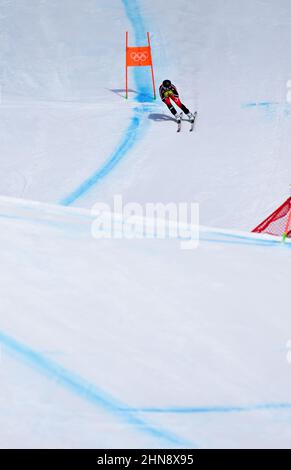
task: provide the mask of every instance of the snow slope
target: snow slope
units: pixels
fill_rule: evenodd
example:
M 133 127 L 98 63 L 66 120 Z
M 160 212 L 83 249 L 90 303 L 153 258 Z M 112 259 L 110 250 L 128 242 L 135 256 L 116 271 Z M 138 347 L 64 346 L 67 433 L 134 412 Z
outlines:
M 290 7 L 288 0 L 262 1 L 218 0 L 168 2 L 166 9 L 163 1 L 110 0 L 56 1 L 17 0 L 13 3 L 1 1 L 1 29 L 5 46 L 1 51 L 2 77 L 1 136 L 0 151 L 6 157 L 2 163 L 0 194 L 52 202 L 67 202 L 90 208 L 98 199 L 111 201 L 114 193 L 122 193 L 127 200 L 148 201 L 150 194 L 153 201 L 195 201 L 200 203 L 202 223 L 249 230 L 283 200 L 288 190 L 290 161 L 290 106 L 286 103 L 287 81 L 290 77 L 289 52 L 290 36 L 288 18 Z M 186 104 L 200 111 L 196 135 L 176 135 L 174 123 L 165 119 L 166 108 L 158 101 L 147 105 L 135 104 L 136 94 L 131 92 L 132 99 L 129 103 L 121 97 L 124 86 L 124 32 L 129 29 L 130 44 L 143 44 L 146 30 L 151 31 L 157 83 L 167 76 L 176 83 Z M 145 92 L 147 102 L 150 97 L 150 76 L 145 80 L 142 70 L 130 71 L 130 89 Z M 104 178 L 98 179 L 77 197 L 69 197 L 111 160 L 116 162 Z M 132 129 L 132 119 L 139 119 L 140 125 L 128 152 L 118 154 Z
M 1 379 L 0 412 L 6 426 L 0 426 L 0 447 L 290 447 L 290 402 L 291 370 L 286 358 L 286 344 L 290 336 L 290 244 L 284 245 L 272 238 L 253 236 L 247 232 L 283 200 L 290 181 L 290 107 L 286 102 L 286 83 L 289 78 L 290 2 L 286 0 L 215 0 L 175 1 L 149 0 L 0 0 L 1 49 L 0 165 L 0 238 L 1 256 L 0 311 Z M 94 240 L 91 235 L 91 207 L 98 201 L 111 204 L 114 194 L 122 194 L 125 202 L 199 202 L 202 224 L 219 229 L 201 228 L 201 242 L 198 250 L 180 251 L 178 240 Z M 190 136 L 186 122 L 179 136 L 162 103 L 152 100 L 149 74 L 141 70 L 130 71 L 130 100 L 124 100 L 124 31 L 129 30 L 131 44 L 142 44 L 147 29 L 151 32 L 157 84 L 166 77 L 176 83 L 186 104 L 199 112 L 196 132 Z
M 264 239 L 236 234 L 221 234 L 203 229 L 199 250 L 181 251 L 176 240 L 94 240 L 90 234 L 92 219 L 89 213 L 25 202 L 1 199 L 0 203 L 1 213 L 1 326 L 0 341 L 2 348 L 1 377 L 2 389 L 0 407 L 6 425 L 0 428 L 1 447 L 89 447 L 219 447 L 290 446 L 290 401 L 291 369 L 286 360 L 289 325 L 289 290 L 290 246 L 277 243 L 264 245 Z

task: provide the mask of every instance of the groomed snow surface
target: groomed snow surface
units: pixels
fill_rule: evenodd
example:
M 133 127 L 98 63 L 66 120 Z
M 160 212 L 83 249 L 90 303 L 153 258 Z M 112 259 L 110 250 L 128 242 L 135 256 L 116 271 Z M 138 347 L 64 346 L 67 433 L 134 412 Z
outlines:
M 290 314 L 290 245 L 272 237 L 253 235 L 249 232 L 287 197 L 290 180 L 291 108 L 286 99 L 286 83 L 290 79 L 291 9 L 290 0 L 177 0 L 97 0 L 0 0 L 1 47 L 0 166 L 0 241 L 1 253 L 0 312 L 1 448 L 181 448 L 291 448 L 291 365 L 287 360 L 287 342 L 291 337 Z M 127 202 L 199 202 L 201 220 L 200 241 L 198 249 L 181 251 L 179 240 L 139 239 L 93 239 L 91 232 L 94 217 L 90 210 L 96 202 L 111 204 L 117 193 Z M 169 77 L 177 86 L 186 105 L 199 112 L 195 132 L 191 135 L 186 121 L 180 135 L 162 102 L 152 100 L 149 70 L 130 70 L 130 99 L 124 100 L 124 33 L 128 29 L 131 45 L 144 45 L 146 31 L 150 31 L 157 84 Z

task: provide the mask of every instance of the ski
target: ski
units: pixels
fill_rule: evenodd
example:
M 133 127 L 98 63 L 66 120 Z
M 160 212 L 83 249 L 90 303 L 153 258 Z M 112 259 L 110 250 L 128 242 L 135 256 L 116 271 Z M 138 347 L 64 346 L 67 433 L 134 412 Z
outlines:
M 182 114 L 184 113 L 179 113 L 181 114 L 177 115 L 177 119 L 176 117 L 178 127 L 177 130 L 177 132 L 181 132 L 182 122 Z
M 194 114 L 192 119 L 190 119 L 190 124 L 191 124 L 190 128 L 190 132 L 193 132 L 195 124 L 195 122 L 197 115 L 197 110 Z

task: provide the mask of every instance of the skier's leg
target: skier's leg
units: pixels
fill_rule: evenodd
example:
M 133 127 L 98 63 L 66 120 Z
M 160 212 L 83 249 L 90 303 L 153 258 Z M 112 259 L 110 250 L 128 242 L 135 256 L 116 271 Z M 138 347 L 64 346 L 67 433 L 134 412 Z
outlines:
M 186 108 L 186 107 L 181 101 L 178 97 L 172 97 L 173 100 L 180 109 L 187 115 L 189 115 L 190 112 L 188 108 Z
M 172 104 L 170 98 L 166 98 L 164 101 L 164 102 L 172 114 L 176 117 L 177 112 L 173 105 Z
M 187 116 L 192 125 L 194 124 L 196 115 L 197 113 L 192 114 L 188 108 L 184 105 L 178 97 L 174 97 L 172 98 L 176 104 Z

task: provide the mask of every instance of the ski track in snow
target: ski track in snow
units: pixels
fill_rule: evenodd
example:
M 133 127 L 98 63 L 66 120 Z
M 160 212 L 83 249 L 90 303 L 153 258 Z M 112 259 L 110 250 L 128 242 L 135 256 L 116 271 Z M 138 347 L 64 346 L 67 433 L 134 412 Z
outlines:
M 149 121 L 143 115 L 154 110 L 154 106 L 144 103 L 149 103 L 154 101 L 151 95 L 151 90 L 148 84 L 148 71 L 138 67 L 134 67 L 134 75 L 135 81 L 138 92 L 135 101 L 142 104 L 133 109 L 133 115 L 121 141 L 116 149 L 110 156 L 106 162 L 92 175 L 83 182 L 73 191 L 59 202 L 61 205 L 68 206 L 74 203 L 111 172 L 122 159 L 144 135 L 149 125 Z M 146 36 L 146 31 L 142 17 L 138 5 L 137 0 L 121 0 L 124 6 L 126 14 L 133 28 L 135 36 L 135 45 L 144 45 Z

